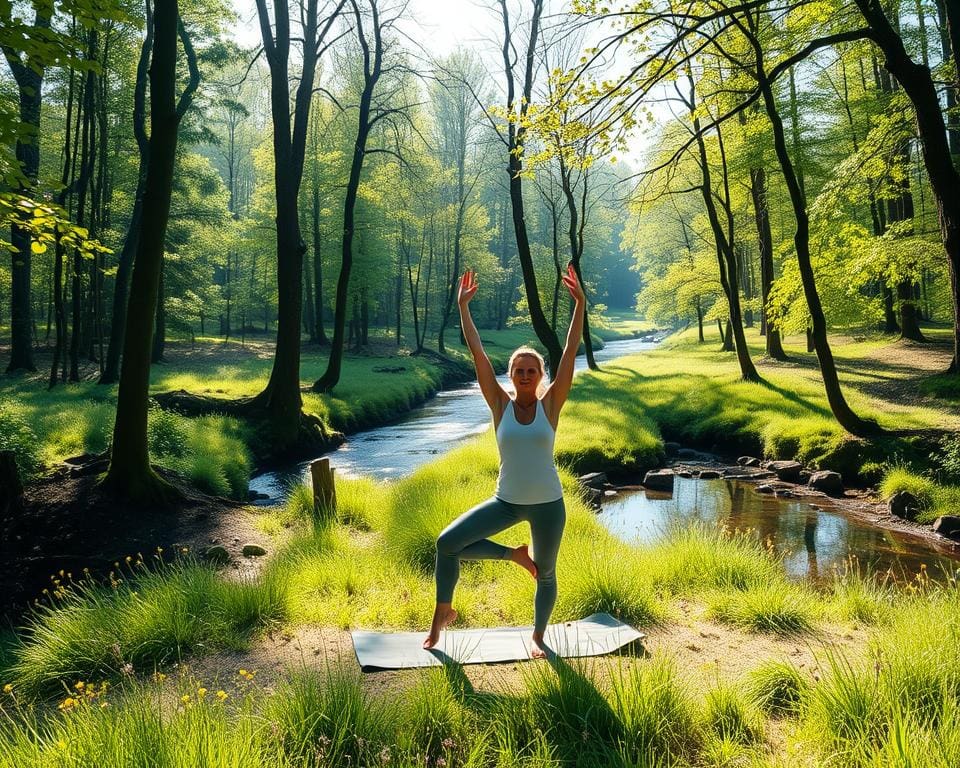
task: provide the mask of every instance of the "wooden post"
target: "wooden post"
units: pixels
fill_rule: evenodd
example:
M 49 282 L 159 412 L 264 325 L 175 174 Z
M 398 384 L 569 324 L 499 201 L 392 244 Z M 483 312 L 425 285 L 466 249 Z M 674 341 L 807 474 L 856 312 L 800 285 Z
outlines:
M 334 475 L 335 469 L 330 467 L 330 459 L 325 457 L 311 462 L 310 469 L 314 499 L 314 514 L 319 519 L 328 519 L 336 516 L 336 495 L 334 481 Z

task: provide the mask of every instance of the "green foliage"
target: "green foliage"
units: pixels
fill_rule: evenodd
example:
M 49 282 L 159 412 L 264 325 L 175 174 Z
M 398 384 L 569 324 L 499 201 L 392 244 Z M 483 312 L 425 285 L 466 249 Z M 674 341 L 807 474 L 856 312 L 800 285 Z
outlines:
M 796 715 L 800 710 L 805 699 L 808 695 L 811 684 L 791 662 L 767 659 L 749 673 L 746 683 L 746 692 L 753 704 L 761 710 L 772 715 Z
M 324 673 L 308 670 L 292 673 L 270 701 L 266 714 L 269 721 L 276 724 L 274 737 L 280 757 L 301 764 L 311 761 L 327 765 L 367 765 L 376 763 L 384 749 L 389 753 L 394 737 L 395 711 L 383 702 L 367 698 L 358 673 L 334 668 Z
M 709 598 L 708 615 L 722 622 L 753 631 L 766 632 L 782 635 L 789 635 L 811 631 L 816 612 L 816 602 L 803 586 L 776 581 L 771 583 L 752 586 L 746 590 L 718 592 Z
M 704 714 L 708 729 L 721 739 L 742 743 L 749 743 L 759 740 L 762 735 L 762 728 L 757 717 L 739 691 L 726 684 L 719 683 L 706 692 Z
M 129 672 L 151 672 L 156 666 L 179 660 L 188 654 L 243 648 L 255 630 L 284 617 L 282 580 L 271 578 L 250 582 L 226 581 L 209 567 L 186 560 L 165 566 L 149 566 L 141 560 L 130 559 L 112 574 L 108 583 L 100 584 L 86 577 L 74 584 L 61 584 L 29 617 L 21 645 L 14 650 L 15 660 L 10 671 L 14 686 L 25 694 L 50 693 L 79 679 L 116 678 Z
M 42 464 L 40 454 L 39 439 L 15 403 L 5 399 L 0 399 L 0 450 L 8 450 L 14 453 L 21 478 L 26 481 L 34 477 L 40 469 Z

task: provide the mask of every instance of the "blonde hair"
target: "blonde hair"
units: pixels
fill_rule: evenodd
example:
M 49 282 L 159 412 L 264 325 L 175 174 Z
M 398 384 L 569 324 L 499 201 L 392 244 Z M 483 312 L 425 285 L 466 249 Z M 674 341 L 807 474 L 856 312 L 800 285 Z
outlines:
M 536 359 L 540 368 L 541 378 L 538 384 L 536 393 L 538 398 L 541 397 L 546 389 L 546 365 L 543 356 L 535 349 L 529 346 L 521 346 L 514 351 L 509 359 L 507 372 L 508 376 L 512 376 L 512 371 L 517 358 L 523 356 L 530 356 Z

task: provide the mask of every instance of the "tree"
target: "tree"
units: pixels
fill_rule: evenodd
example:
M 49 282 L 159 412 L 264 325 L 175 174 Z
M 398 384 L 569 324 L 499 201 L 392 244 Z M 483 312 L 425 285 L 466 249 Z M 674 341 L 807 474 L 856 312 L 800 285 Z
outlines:
M 199 83 L 199 71 L 190 39 L 179 17 L 178 0 L 156 0 L 153 17 L 154 41 L 150 71 L 150 137 L 141 226 L 131 280 L 129 304 L 110 462 L 103 484 L 116 495 L 133 500 L 164 501 L 172 496 L 173 488 L 155 473 L 150 465 L 147 433 L 148 395 L 152 334 L 170 205 L 179 126 Z M 189 81 L 177 100 L 177 37 L 182 43 L 189 70 Z
M 271 111 L 273 124 L 274 176 L 276 207 L 278 314 L 277 340 L 272 371 L 266 388 L 250 402 L 253 407 L 266 413 L 266 424 L 271 442 L 278 452 L 291 447 L 299 440 L 303 416 L 299 374 L 302 302 L 303 259 L 306 248 L 301 235 L 298 201 L 304 166 L 305 149 L 317 62 L 328 46 L 326 38 L 347 0 L 340 0 L 324 20 L 319 19 L 318 0 L 308 0 L 300 8 L 303 21 L 302 65 L 293 108 L 293 121 L 291 126 L 289 58 L 291 44 L 289 8 L 285 0 L 274 5 L 275 20 L 272 27 L 266 0 L 256 0 L 265 56 L 269 65 L 271 82 Z
M 372 130 L 377 123 L 403 114 L 403 107 L 379 106 L 374 104 L 374 95 L 384 71 L 385 42 L 384 34 L 396 21 L 399 16 L 382 16 L 379 0 L 367 0 L 370 12 L 369 33 L 365 30 L 365 19 L 358 0 L 350 0 L 354 16 L 355 30 L 362 54 L 362 88 L 359 101 L 357 130 L 346 189 L 343 214 L 343 234 L 341 242 L 341 266 L 336 288 L 333 335 L 327 369 L 313 384 L 313 391 L 330 392 L 340 380 L 345 341 L 345 324 L 348 293 L 353 256 L 358 191 L 365 157 L 368 153 L 367 142 Z

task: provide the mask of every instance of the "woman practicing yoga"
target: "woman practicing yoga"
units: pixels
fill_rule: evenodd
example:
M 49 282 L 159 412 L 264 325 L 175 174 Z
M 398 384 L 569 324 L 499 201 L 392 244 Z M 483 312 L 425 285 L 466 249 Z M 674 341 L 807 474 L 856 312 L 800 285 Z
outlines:
M 500 458 L 500 469 L 494 496 L 464 513 L 441 533 L 437 540 L 436 573 L 436 607 L 429 636 L 423 641 L 423 648 L 432 648 L 438 641 L 441 630 L 458 616 L 451 606 L 461 559 L 506 559 L 526 568 L 536 580 L 532 658 L 544 658 L 543 636 L 557 596 L 555 566 L 565 522 L 565 511 L 561 485 L 553 459 L 554 440 L 560 412 L 572 384 L 575 357 L 581 339 L 585 308 L 585 296 L 571 264 L 562 279 L 576 303 L 561 360 L 552 383 L 544 385 L 544 358 L 528 346 L 517 349 L 509 360 L 508 373 L 515 390 L 514 398 L 499 385 L 467 306 L 479 288 L 474 274 L 470 269 L 461 277 L 458 299 L 463 334 L 474 359 L 480 389 L 492 413 Z M 534 557 L 529 554 L 527 544 L 512 549 L 485 538 L 525 520 L 530 523 Z

